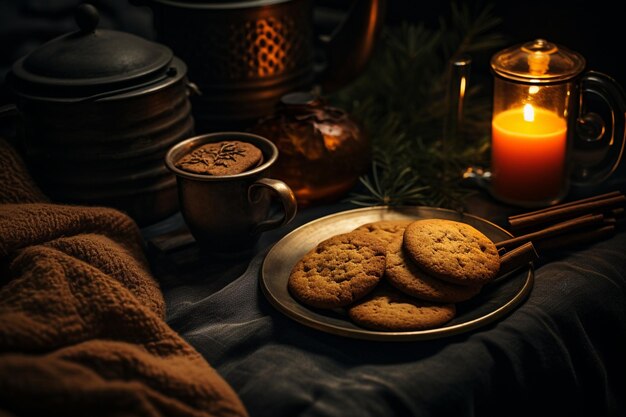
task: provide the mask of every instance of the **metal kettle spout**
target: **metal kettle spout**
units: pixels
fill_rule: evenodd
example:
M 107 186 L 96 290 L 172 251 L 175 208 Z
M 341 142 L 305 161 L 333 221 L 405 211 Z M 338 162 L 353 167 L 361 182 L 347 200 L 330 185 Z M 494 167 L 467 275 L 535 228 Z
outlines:
M 370 58 L 384 22 L 384 17 L 386 6 L 386 0 L 354 0 L 346 17 L 338 26 L 330 36 L 320 36 L 318 40 L 324 53 L 325 63 L 317 73 L 317 80 L 324 92 L 332 92 L 342 87 L 351 81 L 363 71 Z

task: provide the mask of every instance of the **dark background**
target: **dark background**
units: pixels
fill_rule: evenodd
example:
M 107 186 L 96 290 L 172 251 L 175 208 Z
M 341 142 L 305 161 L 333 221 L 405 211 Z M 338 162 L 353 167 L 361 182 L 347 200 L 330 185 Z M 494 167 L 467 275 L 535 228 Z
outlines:
M 588 69 L 604 72 L 618 80 L 622 85 L 626 85 L 626 23 L 623 13 L 617 11 L 619 2 L 612 2 L 605 0 L 590 1 L 572 0 L 545 1 L 526 0 L 524 1 L 501 1 L 497 2 L 479 1 L 468 1 L 459 3 L 478 10 L 484 9 L 486 5 L 493 7 L 493 14 L 502 20 L 496 30 L 504 36 L 506 46 L 542 38 L 567 47 L 582 54 L 586 58 Z M 414 22 L 422 22 L 428 26 L 436 27 L 439 16 L 448 16 L 450 12 L 450 2 L 398 0 L 388 1 L 387 20 L 388 24 L 397 24 L 404 19 Z M 473 71 L 487 70 L 489 62 L 478 62 L 485 67 L 472 66 Z
M 622 86 L 626 85 L 626 60 L 623 55 L 626 49 L 626 25 L 622 16 L 617 10 L 618 6 L 607 0 L 585 1 L 541 1 L 527 0 L 494 2 L 474 1 L 462 3 L 478 10 L 489 4 L 494 7 L 493 13 L 503 20 L 496 30 L 505 37 L 506 46 L 532 40 L 540 37 L 568 47 L 582 54 L 587 59 L 587 68 L 603 72 L 615 78 Z M 47 40 L 76 29 L 72 16 L 75 6 L 81 2 L 75 0 L 0 0 L 0 76 L 2 80 L 11 64 L 20 57 Z M 99 8 L 101 16 L 100 27 L 109 28 L 130 32 L 153 40 L 155 35 L 151 25 L 151 16 L 148 8 L 134 6 L 127 0 L 100 0 L 91 2 Z M 391 25 L 399 24 L 403 20 L 422 22 L 432 28 L 436 28 L 440 16 L 449 16 L 450 6 L 449 1 L 387 0 L 386 22 Z M 349 0 L 317 0 L 315 4 L 333 7 L 340 10 L 347 7 Z M 472 71 L 478 74 L 488 72 L 488 59 L 479 58 L 472 66 Z M 3 88 L 0 92 L 0 102 L 9 100 Z

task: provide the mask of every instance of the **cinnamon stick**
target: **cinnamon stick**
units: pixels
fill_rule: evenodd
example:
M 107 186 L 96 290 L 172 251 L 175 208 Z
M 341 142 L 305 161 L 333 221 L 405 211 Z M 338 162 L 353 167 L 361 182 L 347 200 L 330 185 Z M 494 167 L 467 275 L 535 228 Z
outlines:
M 534 232 L 515 237 L 495 243 L 497 248 L 511 248 L 530 241 L 534 241 L 535 242 L 584 228 L 600 224 L 605 222 L 606 218 L 604 215 L 600 214 L 596 215 L 588 214 L 572 219 L 564 221 Z
M 549 210 L 544 209 L 539 211 L 531 212 L 524 215 L 513 216 L 509 218 L 509 223 L 512 229 L 519 229 L 531 227 L 536 227 L 554 221 L 568 219 L 584 214 L 599 213 L 612 210 L 626 205 L 626 196 L 620 193 L 619 195 L 590 201 L 580 201 L 553 207 Z
M 589 243 L 605 239 L 613 235 L 615 231 L 615 225 L 611 224 L 600 227 L 570 234 L 557 236 L 552 238 L 537 242 L 536 245 L 538 250 L 543 251 L 541 250 L 557 249 Z
M 502 275 L 536 260 L 540 258 L 532 242 L 528 242 L 516 248 L 506 252 L 500 259 L 500 266 L 499 275 Z
M 556 209 L 560 209 L 584 203 L 596 201 L 614 197 L 618 197 L 623 194 L 618 191 L 611 192 L 578 200 L 560 204 L 533 211 L 529 213 L 526 213 L 510 216 L 508 220 L 522 218 L 534 214 L 539 214 L 555 210 Z

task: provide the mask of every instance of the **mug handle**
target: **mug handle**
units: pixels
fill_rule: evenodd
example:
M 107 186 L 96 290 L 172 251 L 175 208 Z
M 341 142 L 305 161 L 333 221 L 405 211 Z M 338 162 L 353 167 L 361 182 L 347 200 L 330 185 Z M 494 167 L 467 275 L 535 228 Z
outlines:
M 253 233 L 257 234 L 282 226 L 290 222 L 295 217 L 297 210 L 297 204 L 295 195 L 288 185 L 282 181 L 269 178 L 262 178 L 255 181 L 248 189 L 248 201 L 252 203 L 254 202 L 253 192 L 258 188 L 265 188 L 270 190 L 280 201 L 282 206 L 283 214 L 280 218 L 264 220 L 255 226 Z
M 573 169 L 571 179 L 572 183 L 578 185 L 589 185 L 598 184 L 606 180 L 618 167 L 623 157 L 626 137 L 626 96 L 623 89 L 614 79 L 607 75 L 596 71 L 590 71 L 581 78 L 581 99 L 579 115 L 577 119 L 573 145 Z M 604 117 L 592 111 L 587 111 L 587 104 L 593 95 L 604 104 Z M 607 118 L 610 123 L 606 124 Z

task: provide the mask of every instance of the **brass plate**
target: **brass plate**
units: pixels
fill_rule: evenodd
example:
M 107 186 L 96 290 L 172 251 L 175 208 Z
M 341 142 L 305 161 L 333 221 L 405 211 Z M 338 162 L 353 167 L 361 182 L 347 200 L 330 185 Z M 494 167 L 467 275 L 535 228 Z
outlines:
M 274 245 L 265 258 L 261 270 L 260 282 L 263 293 L 274 307 L 292 319 L 302 324 L 331 334 L 360 339 L 386 341 L 408 341 L 432 339 L 458 334 L 479 328 L 500 319 L 513 310 L 527 297 L 533 287 L 534 275 L 532 264 L 497 278 L 482 289 L 481 293 L 472 299 L 462 303 L 457 303 L 457 316 L 444 326 L 426 330 L 402 332 L 388 332 L 367 330 L 352 323 L 343 309 L 326 310 L 309 308 L 293 298 L 288 291 L 287 283 L 291 270 L 297 261 L 320 242 L 334 235 L 350 231 L 363 224 L 379 220 L 440 218 L 464 222 L 478 229 L 495 242 L 509 238 L 511 234 L 494 224 L 478 217 L 449 210 L 427 207 L 374 207 L 345 211 L 314 220 L 294 230 Z

